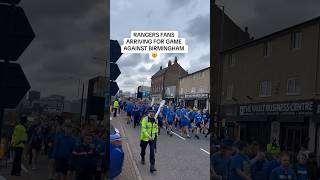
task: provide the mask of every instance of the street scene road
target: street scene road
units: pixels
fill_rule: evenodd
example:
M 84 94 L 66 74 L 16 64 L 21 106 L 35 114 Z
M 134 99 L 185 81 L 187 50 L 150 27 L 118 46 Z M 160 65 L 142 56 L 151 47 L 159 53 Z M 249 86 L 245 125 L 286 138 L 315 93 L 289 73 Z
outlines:
M 191 133 L 192 138 L 188 139 L 181 137 L 178 132 L 175 131 L 172 137 L 168 136 L 163 128 L 157 143 L 156 154 L 156 164 L 155 164 L 157 171 L 153 174 L 149 172 L 149 148 L 147 148 L 146 155 L 146 164 L 142 165 L 140 162 L 141 159 L 140 154 L 140 142 L 139 138 L 140 134 L 140 126 L 133 128 L 133 124 L 126 124 L 128 118 L 123 114 L 112 119 L 111 122 L 120 132 L 124 138 L 124 144 L 128 143 L 133 157 L 133 166 L 137 166 L 138 170 L 136 179 L 140 176 L 144 180 L 150 180 L 148 179 L 159 180 L 167 179 L 174 180 L 191 180 L 195 179 L 206 180 L 210 177 L 210 162 L 209 158 L 210 144 L 210 139 L 201 134 L 199 140 L 195 138 Z M 127 177 L 121 177 L 117 177 L 118 180 L 127 180 Z M 122 173 L 127 173 L 126 165 L 124 165 Z M 125 159 L 126 164 L 130 159 Z M 122 146 L 126 148 L 126 145 Z

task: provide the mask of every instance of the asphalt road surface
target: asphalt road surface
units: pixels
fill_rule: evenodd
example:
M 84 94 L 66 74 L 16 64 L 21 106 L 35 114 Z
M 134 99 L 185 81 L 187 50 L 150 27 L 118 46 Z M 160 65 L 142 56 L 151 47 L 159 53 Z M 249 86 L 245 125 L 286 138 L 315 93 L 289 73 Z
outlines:
M 200 135 L 200 140 L 196 139 L 193 134 L 191 134 L 192 138 L 188 139 L 181 137 L 179 133 L 177 132 L 171 137 L 165 133 L 165 129 L 161 129 L 162 132 L 157 143 L 156 163 L 155 166 L 158 171 L 152 174 L 149 170 L 150 166 L 149 159 L 149 147 L 147 147 L 146 156 L 146 164 L 144 165 L 140 164 L 140 143 L 139 139 L 140 131 L 140 127 L 133 128 L 133 124 L 126 124 L 127 118 L 123 113 L 119 117 L 113 118 L 111 122 L 120 132 L 129 146 L 128 148 L 132 155 L 132 165 L 131 169 L 135 169 L 136 179 L 151 180 L 162 180 L 166 179 L 171 180 L 206 180 L 210 179 L 210 161 L 209 157 L 210 145 L 210 141 L 209 136 L 204 139 L 204 135 Z M 124 166 L 123 170 L 126 174 L 127 169 Z M 120 178 L 119 176 L 118 180 L 126 180 L 126 178 Z

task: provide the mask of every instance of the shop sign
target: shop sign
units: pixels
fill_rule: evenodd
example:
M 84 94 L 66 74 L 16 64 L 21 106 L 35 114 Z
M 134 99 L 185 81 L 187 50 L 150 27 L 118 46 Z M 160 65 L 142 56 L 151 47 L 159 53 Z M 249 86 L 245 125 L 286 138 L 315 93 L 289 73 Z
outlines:
M 298 102 L 278 103 L 271 103 L 259 104 L 241 105 L 239 106 L 239 110 L 240 116 L 255 115 L 311 115 L 313 114 L 314 106 L 315 106 L 313 101 L 309 101 L 307 102 Z
M 208 94 L 187 94 L 186 93 L 185 98 L 190 98 L 188 99 L 195 98 L 193 99 L 200 98 L 208 98 Z

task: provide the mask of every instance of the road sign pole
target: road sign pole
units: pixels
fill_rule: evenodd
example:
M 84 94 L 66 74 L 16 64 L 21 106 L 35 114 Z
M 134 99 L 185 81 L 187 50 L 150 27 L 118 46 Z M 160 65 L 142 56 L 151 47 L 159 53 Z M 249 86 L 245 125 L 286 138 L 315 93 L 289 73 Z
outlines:
M 3 71 L 1 75 L 2 79 L 1 77 L 0 88 L 0 138 L 1 140 L 3 122 L 4 120 L 4 106 L 5 108 L 4 100 L 3 100 L 5 96 L 5 91 L 6 93 L 5 87 L 6 83 L 5 82 L 6 80 L 6 76 L 7 74 L 9 61 L 6 60 L 3 67 Z

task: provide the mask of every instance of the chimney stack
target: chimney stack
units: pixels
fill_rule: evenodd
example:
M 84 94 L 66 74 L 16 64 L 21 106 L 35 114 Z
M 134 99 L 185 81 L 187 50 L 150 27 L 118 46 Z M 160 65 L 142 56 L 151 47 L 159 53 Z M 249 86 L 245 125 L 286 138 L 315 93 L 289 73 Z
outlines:
M 168 65 L 168 67 L 172 65 L 171 60 L 169 60 Z
M 160 70 L 162 70 L 162 66 L 160 66 Z
M 178 62 L 177 56 L 175 56 L 175 60 L 174 63 L 177 64 Z
M 248 33 L 248 27 L 246 26 L 245 28 L 245 32 Z

